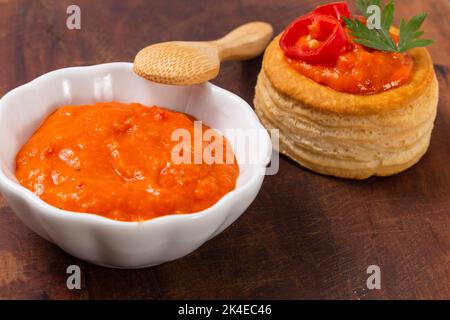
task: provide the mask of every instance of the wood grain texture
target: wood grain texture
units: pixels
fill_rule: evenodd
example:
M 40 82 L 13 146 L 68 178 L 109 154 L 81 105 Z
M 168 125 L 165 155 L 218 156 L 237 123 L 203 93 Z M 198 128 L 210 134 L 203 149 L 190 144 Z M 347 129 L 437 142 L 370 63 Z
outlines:
M 362 182 L 341 180 L 313 174 L 285 158 L 281 158 L 280 171 L 276 176 L 267 177 L 258 198 L 242 217 L 227 230 L 187 257 L 161 266 L 140 270 L 112 270 L 91 265 L 75 259 L 31 232 L 15 216 L 4 200 L 0 198 L 0 298 L 60 299 L 163 298 L 334 299 L 450 299 L 450 101 L 449 26 L 450 6 L 448 0 L 397 0 L 397 14 L 409 17 L 420 11 L 431 12 L 426 25 L 427 35 L 438 40 L 430 49 L 435 62 L 441 90 L 439 110 L 430 149 L 420 163 L 404 173 L 388 178 L 372 178 Z M 326 1 L 268 0 L 189 1 L 143 0 L 78 0 L 82 13 L 82 31 L 70 31 L 65 28 L 66 9 L 72 0 L 0 0 L 0 95 L 46 72 L 63 67 L 118 61 L 132 61 L 137 51 L 150 43 L 173 40 L 207 40 L 219 37 L 229 30 L 248 21 L 259 20 L 273 23 L 276 33 L 297 16 Z M 214 83 L 236 93 L 251 104 L 261 59 L 225 63 L 219 76 Z M 82 291 L 69 291 L 66 287 L 66 266 L 77 263 L 82 269 Z M 366 267 L 372 264 L 380 265 L 382 273 L 382 290 L 366 290 Z

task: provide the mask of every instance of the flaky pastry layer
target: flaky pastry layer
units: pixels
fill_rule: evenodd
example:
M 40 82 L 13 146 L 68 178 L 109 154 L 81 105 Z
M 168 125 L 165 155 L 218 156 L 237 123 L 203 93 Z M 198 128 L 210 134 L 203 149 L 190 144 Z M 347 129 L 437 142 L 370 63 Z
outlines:
M 373 175 L 382 176 L 392 175 L 407 169 L 419 161 L 428 148 L 435 118 L 438 101 L 438 84 L 428 52 L 424 49 L 412 50 L 411 54 L 416 62 L 415 72 L 411 82 L 399 88 L 373 95 L 355 95 L 342 93 L 321 85 L 305 77 L 290 67 L 285 58 L 275 39 L 266 51 L 261 72 L 258 78 L 254 103 L 256 111 L 262 122 L 269 129 L 279 129 L 280 151 L 304 166 L 316 172 L 345 178 L 364 179 Z

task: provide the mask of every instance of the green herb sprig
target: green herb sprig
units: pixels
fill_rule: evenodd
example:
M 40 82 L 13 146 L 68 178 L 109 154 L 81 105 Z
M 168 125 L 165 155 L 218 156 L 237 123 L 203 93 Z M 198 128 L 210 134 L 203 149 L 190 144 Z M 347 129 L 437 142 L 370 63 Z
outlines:
M 420 29 L 427 16 L 427 13 L 422 13 L 415 16 L 408 21 L 402 19 L 400 25 L 399 41 L 397 45 L 390 36 L 390 28 L 393 22 L 394 16 L 394 1 L 390 0 L 387 6 L 381 7 L 381 0 L 356 0 L 356 5 L 359 11 L 367 18 L 370 16 L 367 12 L 367 8 L 372 5 L 377 5 L 382 9 L 381 18 L 381 29 L 370 29 L 358 19 L 345 19 L 345 22 L 353 37 L 354 41 L 367 47 L 382 51 L 393 52 L 405 52 L 413 48 L 431 45 L 435 41 L 428 39 L 419 38 L 425 33 Z

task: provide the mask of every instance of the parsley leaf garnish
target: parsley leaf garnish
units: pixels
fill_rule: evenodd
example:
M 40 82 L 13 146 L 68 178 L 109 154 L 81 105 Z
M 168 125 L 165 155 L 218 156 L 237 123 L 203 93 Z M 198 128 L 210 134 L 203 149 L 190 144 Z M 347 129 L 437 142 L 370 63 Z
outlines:
M 346 26 L 350 30 L 355 42 L 373 49 L 390 52 L 404 52 L 417 47 L 424 47 L 433 43 L 433 40 L 420 38 L 424 33 L 420 29 L 427 16 L 425 12 L 413 17 L 408 21 L 401 19 L 398 45 L 394 42 L 390 35 L 390 28 L 392 24 L 394 16 L 394 1 L 390 0 L 388 4 L 382 8 L 381 19 L 381 29 L 370 29 L 358 19 L 345 19 Z M 372 5 L 378 5 L 381 9 L 381 0 L 356 0 L 356 5 L 359 11 L 367 18 L 370 16 L 367 12 L 367 8 Z

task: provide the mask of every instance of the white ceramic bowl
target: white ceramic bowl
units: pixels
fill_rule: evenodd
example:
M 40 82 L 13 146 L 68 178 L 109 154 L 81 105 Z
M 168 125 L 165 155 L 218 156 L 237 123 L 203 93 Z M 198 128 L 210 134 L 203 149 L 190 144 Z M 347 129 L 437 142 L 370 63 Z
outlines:
M 130 63 L 112 63 L 95 66 L 68 68 L 48 73 L 6 94 L 0 101 L 0 191 L 20 219 L 31 229 L 42 237 L 54 243 L 71 255 L 98 265 L 121 268 L 137 268 L 159 264 L 179 258 L 192 252 L 205 242 L 221 232 L 237 219 L 247 208 L 255 198 L 261 186 L 264 177 L 263 173 L 271 155 L 271 143 L 267 133 L 259 136 L 258 164 L 241 163 L 240 159 L 247 159 L 245 148 L 235 152 L 240 168 L 236 189 L 226 195 L 212 207 L 198 213 L 166 216 L 142 222 L 119 222 L 96 215 L 79 213 L 61 210 L 44 202 L 30 191 L 19 184 L 15 176 L 15 158 L 22 145 L 27 141 L 45 118 L 59 106 L 70 104 L 90 104 L 103 101 L 138 102 L 147 105 L 157 105 L 188 113 L 212 127 L 226 133 L 226 129 L 247 129 L 264 130 L 252 109 L 245 101 L 234 94 L 209 83 L 187 87 L 161 85 L 144 80 L 134 74 Z

